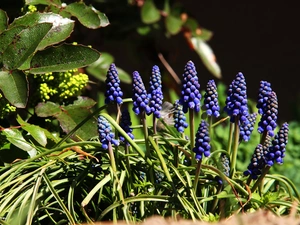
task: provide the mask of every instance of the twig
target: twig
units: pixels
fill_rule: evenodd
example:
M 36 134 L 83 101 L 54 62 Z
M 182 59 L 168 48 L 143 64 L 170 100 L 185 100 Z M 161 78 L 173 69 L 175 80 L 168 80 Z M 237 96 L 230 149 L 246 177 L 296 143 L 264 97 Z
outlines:
M 171 75 L 176 82 L 177 84 L 181 84 L 181 81 L 177 74 L 175 72 L 169 64 L 165 59 L 163 55 L 160 53 L 159 52 L 158 56 L 160 60 L 165 67 Z

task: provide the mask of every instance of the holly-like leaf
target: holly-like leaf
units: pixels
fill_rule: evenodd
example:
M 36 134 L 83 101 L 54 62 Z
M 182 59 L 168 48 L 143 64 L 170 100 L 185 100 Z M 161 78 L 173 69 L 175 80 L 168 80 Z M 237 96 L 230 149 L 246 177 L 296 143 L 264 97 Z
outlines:
M 23 30 L 13 38 L 13 40 L 8 46 L 5 50 L 3 54 L 3 64 L 6 69 L 11 70 L 16 69 L 24 63 L 30 55 L 34 53 L 37 47 L 51 28 L 53 24 L 49 23 L 40 23 L 42 24 L 37 24 L 31 27 L 29 27 Z
M 26 75 L 21 71 L 19 70 L 15 70 L 10 72 L 6 71 L 0 71 L 0 88 L 5 97 L 10 103 L 18 108 L 25 108 L 27 103 L 28 95 L 28 83 Z
M 78 45 L 63 44 L 55 47 L 50 47 L 44 50 L 36 52 L 31 61 L 30 66 L 30 73 L 39 74 L 39 73 L 56 72 L 66 71 L 71 69 L 83 67 L 88 65 L 96 61 L 100 57 L 100 53 L 96 50 L 86 46 Z
M 91 29 L 96 29 L 100 27 L 104 27 L 108 25 L 109 25 L 109 21 L 105 14 L 100 12 L 91 6 L 88 6 L 83 3 L 85 2 L 76 2 L 68 5 L 64 8 L 63 12 L 67 12 L 71 14 L 72 16 L 76 17 L 81 24 Z
M 2 130 L 2 134 L 4 134 L 9 142 L 12 144 L 25 151 L 35 151 L 35 148 L 28 143 L 22 135 L 21 131 L 15 128 L 7 128 Z
M 54 5 L 59 6 L 61 5 L 61 1 L 59 0 L 25 0 L 25 4 L 28 5 L 40 5 L 38 4 L 47 5 Z
M 36 106 L 35 111 L 38 116 L 43 117 L 54 116 L 59 122 L 61 127 L 65 133 L 69 133 L 71 131 L 81 122 L 88 117 L 91 113 L 90 108 L 94 106 L 96 102 L 90 98 L 80 97 L 72 105 L 64 106 L 60 106 L 52 102 L 40 103 Z M 75 140 L 87 140 L 93 137 L 97 136 L 97 129 L 96 120 L 93 118 L 88 121 L 76 131 L 72 137 Z M 51 112 L 47 111 L 52 107 L 56 109 Z M 59 108 L 59 113 L 58 111 Z
M 91 64 L 86 68 L 87 73 L 93 76 L 97 79 L 104 82 L 106 78 L 107 71 L 110 65 L 114 62 L 114 58 L 111 54 L 107 53 L 101 53 L 101 57 L 98 60 Z M 128 83 L 129 85 L 132 81 L 131 77 L 127 72 L 122 69 L 118 67 L 117 68 L 119 79 L 124 83 Z
M 0 9 L 0 33 L 4 31 L 6 28 L 7 30 L 8 22 L 8 18 L 7 14 L 4 10 Z
M 8 46 L 14 39 L 25 27 L 23 26 L 17 26 L 6 30 L 0 34 L 0 62 L 2 62 L 3 56 L 3 54 L 5 50 Z
M 161 16 L 159 11 L 156 7 L 153 1 L 154 0 L 146 0 L 143 5 L 141 9 L 141 18 L 144 23 L 148 24 L 157 22 L 160 18 Z
M 63 41 L 69 37 L 72 32 L 74 28 L 74 21 L 70 19 L 66 18 L 63 18 L 61 15 L 53 13 L 47 13 L 33 12 L 35 13 L 30 13 L 18 18 L 15 20 L 13 22 L 10 26 L 11 27 L 22 25 L 25 26 L 30 26 L 41 23 L 52 23 L 52 27 L 43 39 L 39 44 L 37 48 L 39 50 L 40 50 L 46 47 Z
M 216 77 L 220 79 L 222 77 L 220 68 L 216 61 L 216 58 L 212 50 L 209 45 L 200 38 L 198 37 L 192 37 L 191 40 L 192 45 L 194 49 L 198 54 L 202 60 L 202 61 L 209 71 Z
M 179 16 L 177 17 L 171 14 L 166 17 L 165 22 L 166 28 L 169 33 L 173 35 L 177 34 L 181 29 L 183 22 Z

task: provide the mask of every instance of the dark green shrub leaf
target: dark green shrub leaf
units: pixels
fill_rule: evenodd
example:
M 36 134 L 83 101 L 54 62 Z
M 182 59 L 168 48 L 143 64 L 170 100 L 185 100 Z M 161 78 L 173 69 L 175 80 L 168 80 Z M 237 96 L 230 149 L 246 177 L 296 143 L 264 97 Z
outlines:
M 159 11 L 156 7 L 153 1 L 154 0 L 146 0 L 143 5 L 141 9 L 141 18 L 144 23 L 148 24 L 157 22 L 160 18 L 161 16 Z
M 74 21 L 67 18 L 63 18 L 61 15 L 53 13 L 42 13 L 37 12 L 33 13 L 30 13 L 18 18 L 14 20 L 10 27 L 15 26 L 22 25 L 27 26 L 31 26 L 35 24 L 44 23 L 52 23 L 52 27 L 43 39 L 39 44 L 37 48 L 39 50 L 40 50 L 46 47 L 60 42 L 64 40 L 69 37 L 73 30 L 74 26 Z
M 83 67 L 88 65 L 96 61 L 100 57 L 100 53 L 98 51 L 86 46 L 78 45 L 63 44 L 59 46 L 54 47 L 50 47 L 44 50 L 38 52 L 34 55 L 30 64 L 30 72 L 36 74 L 40 73 L 55 72 L 66 71 L 71 69 Z
M 172 14 L 171 14 L 167 16 L 165 20 L 165 23 L 167 31 L 173 35 L 177 34 L 181 29 L 183 22 L 180 17 L 173 16 Z
M 100 27 L 104 27 L 108 25 L 109 25 L 109 23 L 108 19 L 105 14 L 100 12 L 94 8 L 90 6 L 85 5 L 83 2 L 78 2 L 67 5 L 67 7 L 63 10 L 69 13 L 73 16 L 77 18 L 81 24 L 87 27 L 92 29 L 96 29 Z
M 4 134 L 9 142 L 12 144 L 25 151 L 35 151 L 35 148 L 34 148 L 26 141 L 22 135 L 21 131 L 15 128 L 7 128 L 2 130 L 2 134 Z
M 1 71 L 0 74 L 0 88 L 3 93 L 5 97 L 10 103 L 18 108 L 25 108 L 27 103 L 28 95 L 28 82 L 26 76 L 22 71 L 16 70 L 11 72 L 5 71 Z
M 40 4 L 45 5 L 61 5 L 61 1 L 59 0 L 25 0 L 25 4 L 28 5 L 36 5 Z
M 3 64 L 6 69 L 11 70 L 16 69 L 24 63 L 30 55 L 34 53 L 37 47 L 51 28 L 52 27 L 52 23 L 40 23 L 42 24 L 37 24 L 31 27 L 26 28 L 14 37 L 12 42 L 10 43 L 6 49 L 3 54 Z
M 19 116 L 17 118 L 18 123 L 22 126 L 22 129 L 28 132 L 40 145 L 45 147 L 47 143 L 47 138 L 45 130 L 46 131 L 48 132 L 46 133 L 50 133 L 48 131 L 42 128 L 38 126 L 30 124 L 26 122 Z
M 76 126 L 78 124 L 91 114 L 90 108 L 94 106 L 97 103 L 93 100 L 88 98 L 80 97 L 72 105 L 64 106 L 60 106 L 52 102 L 40 103 L 36 106 L 35 111 L 38 116 L 43 117 L 54 116 L 60 123 L 60 125 L 64 132 L 68 133 L 73 130 Z M 96 119 L 92 118 L 77 130 L 72 137 L 75 140 L 81 140 L 79 139 L 87 140 L 93 137 L 97 136 L 97 130 Z M 50 113 L 51 108 L 55 108 Z
M 0 33 L 6 29 L 7 29 L 8 23 L 8 17 L 6 13 L 6 12 L 1 9 L 0 10 Z
M 93 76 L 97 79 L 101 81 L 105 81 L 106 77 L 107 71 L 109 68 L 110 64 L 114 62 L 114 60 L 113 56 L 108 53 L 101 53 L 101 57 L 96 61 L 88 66 L 86 69 L 86 70 L 89 74 Z M 132 80 L 130 75 L 125 71 L 118 67 L 117 68 L 119 79 L 124 83 L 126 83 L 130 84 Z
M 202 60 L 204 64 L 211 73 L 216 77 L 220 79 L 222 77 L 220 68 L 216 61 L 215 55 L 214 54 L 212 50 L 201 38 L 197 37 L 192 37 L 191 40 L 191 42 L 195 51 L 196 51 Z
M 3 55 L 3 54 L 5 50 L 8 46 L 13 40 L 25 27 L 23 26 L 18 26 L 11 28 L 7 30 L 6 30 L 0 34 L 0 60 L 2 63 Z

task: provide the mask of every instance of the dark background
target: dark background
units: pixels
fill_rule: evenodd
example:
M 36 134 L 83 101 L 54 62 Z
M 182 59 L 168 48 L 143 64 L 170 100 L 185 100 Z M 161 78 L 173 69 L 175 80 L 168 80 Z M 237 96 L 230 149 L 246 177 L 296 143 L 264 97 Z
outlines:
M 299 9 L 296 5 L 296 1 L 241 1 L 209 0 L 205 1 L 189 0 L 178 1 L 186 8 L 186 12 L 197 20 L 201 26 L 212 31 L 214 35 L 208 43 L 213 49 L 222 71 L 222 77 L 221 81 L 228 85 L 235 77 L 238 72 L 242 72 L 246 78 L 249 98 L 256 99 L 260 80 L 270 81 L 273 90 L 277 93 L 279 105 L 279 121 L 299 119 L 300 115 L 300 108 L 297 103 L 300 102 L 300 92 L 298 86 L 300 46 L 298 33 L 300 18 Z M 101 3 L 97 9 L 107 14 L 112 25 L 96 30 L 89 30 L 82 27 L 72 35 L 75 41 L 85 44 L 90 44 L 100 51 L 111 53 L 115 58 L 115 64 L 130 73 L 136 70 L 149 75 L 152 65 L 157 64 L 164 70 L 157 57 L 157 52 L 162 52 L 177 74 L 181 77 L 185 63 L 189 60 L 195 62 L 202 90 L 206 83 L 209 79 L 215 79 L 206 69 L 197 54 L 190 49 L 182 34 L 177 35 L 169 39 L 162 35 L 156 37 L 156 41 L 146 37 L 142 38 L 135 32 L 129 32 L 131 24 L 127 24 L 124 28 L 124 33 L 114 27 L 117 21 L 121 19 L 126 23 L 128 9 L 120 10 L 117 15 L 108 9 L 101 9 Z M 11 18 L 17 15 L 14 9 L 22 6 L 22 1 L 16 1 L 1 0 L 0 8 L 7 10 Z M 128 12 L 139 20 L 137 11 Z M 120 0 L 121 4 L 126 4 L 126 0 Z M 163 76 L 169 76 L 166 70 Z M 112 5 L 119 1 L 112 0 Z M 176 84 L 172 79 L 168 79 L 172 83 Z M 114 33 L 114 39 L 110 38 Z

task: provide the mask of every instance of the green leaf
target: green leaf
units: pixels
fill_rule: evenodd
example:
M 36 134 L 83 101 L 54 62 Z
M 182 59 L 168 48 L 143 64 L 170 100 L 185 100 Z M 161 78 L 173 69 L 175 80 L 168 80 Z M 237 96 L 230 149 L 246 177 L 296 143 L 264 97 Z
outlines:
M 141 18 L 144 23 L 148 24 L 157 22 L 160 18 L 161 16 L 159 11 L 156 7 L 153 1 L 154 0 L 146 0 L 143 5 L 141 9 Z
M 22 126 L 22 129 L 28 132 L 40 145 L 45 147 L 47 143 L 47 138 L 45 130 L 46 132 L 46 130 L 38 126 L 30 124 L 26 122 L 18 115 L 17 119 L 18 123 Z
M 100 27 L 104 27 L 108 25 L 109 25 L 109 23 L 108 19 L 105 14 L 100 12 L 91 6 L 86 5 L 82 2 L 77 2 L 69 4 L 65 7 L 63 11 L 70 13 L 70 14 L 78 19 L 81 24 L 91 29 L 96 29 Z
M 36 74 L 40 73 L 55 72 L 66 71 L 71 69 L 83 67 L 88 65 L 96 61 L 100 57 L 100 53 L 96 50 L 86 46 L 78 45 L 63 44 L 55 47 L 50 47 L 44 50 L 36 52 L 36 54 L 34 55 L 30 64 L 30 73 Z
M 216 61 L 216 58 L 212 50 L 201 38 L 197 37 L 192 37 L 191 40 L 192 46 L 193 44 L 194 49 L 198 54 L 202 60 L 204 64 L 211 73 L 216 77 L 220 79 L 222 77 L 220 68 Z
M 25 0 L 25 4 L 28 5 L 40 5 L 38 4 L 47 5 L 54 5 L 59 6 L 61 5 L 61 1 L 59 0 Z
M 0 71 L 0 88 L 5 97 L 10 103 L 18 108 L 25 108 L 27 103 L 28 95 L 28 83 L 26 75 L 23 72 L 18 70 L 15 70 L 10 72 L 6 71 Z
M 2 134 L 4 134 L 9 142 L 12 144 L 25 151 L 35 151 L 35 148 L 34 148 L 26 141 L 22 135 L 22 134 L 18 129 L 14 128 L 7 128 L 2 130 Z
M 7 14 L 4 10 L 0 9 L 0 33 L 4 31 L 6 28 L 7 30 L 8 22 L 8 18 Z
M 5 50 L 8 46 L 21 31 L 25 29 L 25 27 L 23 26 L 18 26 L 11 28 L 7 30 L 6 30 L 0 34 L 0 61 L 2 64 L 3 54 Z
M 183 22 L 180 17 L 177 17 L 171 14 L 167 16 L 165 20 L 165 23 L 167 31 L 173 35 L 177 34 L 181 29 Z
M 114 60 L 113 56 L 108 53 L 101 53 L 101 57 L 98 60 L 86 67 L 86 71 L 97 79 L 104 82 L 106 78 L 107 70 L 108 70 L 110 65 L 114 62 Z M 131 77 L 127 72 L 122 69 L 118 67 L 117 68 L 119 79 L 124 83 L 128 83 L 129 85 L 132 81 Z
M 30 13 L 18 18 L 14 20 L 10 27 L 21 25 L 26 26 L 31 26 L 36 24 L 45 23 L 51 23 L 52 27 L 40 43 L 36 49 L 40 50 L 46 47 L 60 42 L 68 38 L 72 32 L 74 28 L 74 21 L 67 18 L 63 18 L 61 15 L 53 13 L 47 13 L 33 12 L 35 13 Z
M 31 27 L 26 28 L 14 37 L 12 42 L 10 43 L 6 49 L 3 54 L 3 64 L 6 69 L 11 70 L 16 69 L 24 63 L 30 55 L 34 53 L 37 47 L 42 40 L 48 32 L 51 29 L 52 25 L 51 23 L 40 23 L 42 24 L 37 24 Z
M 36 114 L 41 117 L 45 117 L 52 116 L 56 118 L 60 123 L 60 125 L 64 132 L 68 133 L 74 129 L 76 125 L 83 121 L 85 118 L 91 114 L 90 108 L 94 106 L 96 102 L 90 98 L 80 97 L 72 105 L 64 106 L 60 106 L 52 102 L 40 103 L 38 105 L 35 109 Z M 93 137 L 97 136 L 97 130 L 96 119 L 92 118 L 75 132 L 75 134 L 71 137 L 75 140 L 87 140 Z M 56 108 L 51 112 L 47 111 L 52 108 Z

